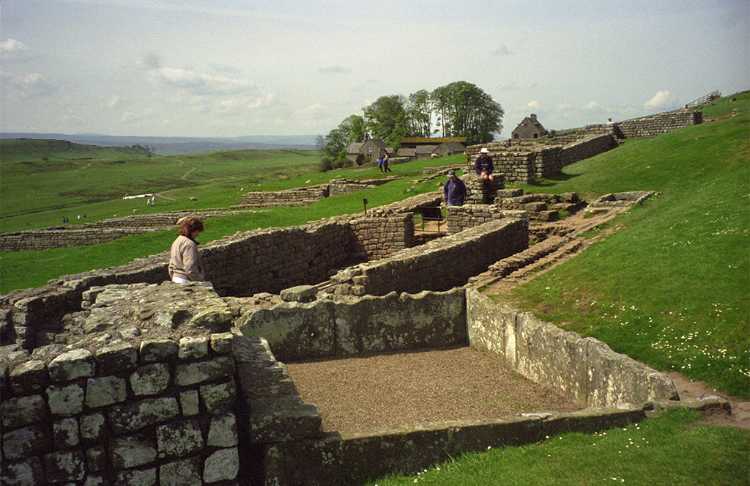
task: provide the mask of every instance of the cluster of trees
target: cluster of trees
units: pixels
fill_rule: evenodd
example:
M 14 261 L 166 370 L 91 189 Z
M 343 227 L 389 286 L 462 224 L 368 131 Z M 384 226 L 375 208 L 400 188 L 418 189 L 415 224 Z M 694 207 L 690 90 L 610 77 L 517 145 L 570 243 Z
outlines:
M 382 96 L 364 109 L 364 116 L 352 115 L 346 118 L 326 136 L 318 136 L 318 145 L 321 151 L 321 169 L 326 170 L 347 165 L 346 150 L 350 143 L 364 141 L 366 137 L 380 138 L 390 147 L 398 147 L 402 138 L 408 136 L 429 137 L 433 135 L 466 137 L 468 144 L 484 143 L 492 140 L 494 134 L 502 129 L 503 108 L 492 97 L 474 84 L 464 81 L 458 81 L 437 88 L 432 91 L 420 90 L 405 97 L 401 95 Z

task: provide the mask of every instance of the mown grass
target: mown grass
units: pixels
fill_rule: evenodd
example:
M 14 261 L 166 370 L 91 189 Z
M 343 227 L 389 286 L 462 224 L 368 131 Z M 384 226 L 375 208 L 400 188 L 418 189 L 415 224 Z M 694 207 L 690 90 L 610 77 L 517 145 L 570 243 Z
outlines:
M 168 248 L 174 236 L 172 230 L 131 236 L 99 245 L 32 251 L 0 252 L 0 294 L 17 289 L 39 286 L 54 278 L 69 274 L 124 264 L 136 258 L 161 252 Z M 423 168 L 458 162 L 464 156 L 452 156 L 440 159 L 417 161 L 393 166 L 393 174 L 401 176 L 398 180 L 370 189 L 325 199 L 306 207 L 283 207 L 260 210 L 250 215 L 239 215 L 209 220 L 200 239 L 203 243 L 240 231 L 262 228 L 290 226 L 337 215 L 354 213 L 363 211 L 362 199 L 367 198 L 369 208 L 400 200 L 409 196 L 437 189 L 443 181 L 439 179 L 415 185 Z M 323 173 L 310 173 L 281 182 L 272 180 L 267 187 L 280 188 L 323 182 L 338 177 L 370 178 L 381 175 L 376 168 L 344 169 Z M 266 184 L 261 184 L 258 188 L 267 189 Z
M 526 308 L 569 329 L 604 340 L 611 347 L 662 370 L 677 370 L 692 378 L 704 380 L 722 391 L 750 398 L 750 297 L 750 255 L 748 244 L 750 225 L 747 207 L 750 202 L 750 93 L 743 93 L 733 102 L 726 97 L 705 111 L 712 116 L 724 116 L 721 121 L 690 127 L 658 138 L 627 141 L 623 147 L 567 167 L 561 179 L 526 189 L 560 192 L 600 193 L 633 190 L 657 190 L 661 195 L 615 220 L 620 231 L 595 244 L 582 254 L 516 290 L 515 297 Z
M 368 484 L 382 486 L 413 485 L 534 485 L 545 486 L 611 484 L 640 485 L 747 485 L 750 477 L 750 432 L 732 428 L 700 425 L 696 413 L 682 410 L 671 412 L 636 425 L 594 434 L 569 433 L 549 438 L 541 443 L 518 447 L 497 448 L 486 452 L 466 454 L 452 461 L 430 468 L 418 475 L 389 477 Z

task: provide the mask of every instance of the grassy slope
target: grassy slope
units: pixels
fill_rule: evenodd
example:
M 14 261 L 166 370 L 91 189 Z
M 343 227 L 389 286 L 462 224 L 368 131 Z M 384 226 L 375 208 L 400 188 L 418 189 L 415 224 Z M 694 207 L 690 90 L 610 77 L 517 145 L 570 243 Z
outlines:
M 318 162 L 318 152 L 285 150 L 247 150 L 195 155 L 145 157 L 140 153 L 128 149 L 95 147 L 82 145 L 25 140 L 0 143 L 1 194 L 0 199 L 0 232 L 59 225 L 64 214 L 74 221 L 77 214 L 87 214 L 86 221 L 145 212 L 227 206 L 238 203 L 243 187 L 248 190 L 263 180 L 273 179 L 284 180 L 302 173 L 314 171 Z M 146 208 L 144 199 L 122 200 L 122 195 L 159 192 L 170 199 L 159 199 L 156 208 Z
M 5 293 L 15 289 L 39 286 L 56 277 L 125 263 L 135 258 L 161 252 L 167 248 L 174 237 L 172 230 L 128 237 L 98 245 L 36 251 L 0 252 L 0 293 Z M 285 207 L 261 210 L 251 216 L 243 215 L 209 220 L 206 231 L 200 238 L 203 243 L 243 230 L 294 225 L 340 214 L 354 213 L 362 210 L 362 197 L 368 198 L 370 207 L 389 203 L 419 193 L 437 189 L 442 180 L 435 180 L 419 185 L 413 185 L 413 180 L 418 177 L 424 167 L 460 162 L 463 155 L 393 165 L 393 174 L 403 176 L 402 179 L 371 189 L 326 199 L 309 206 L 292 208 Z M 310 173 L 283 181 L 274 180 L 261 184 L 258 189 L 272 189 L 304 185 L 307 180 L 312 184 L 338 177 L 350 177 L 363 178 L 378 177 L 379 173 L 376 168 L 361 169 L 345 169 L 323 173 Z
M 750 299 L 750 253 L 748 249 L 750 222 L 748 215 L 750 168 L 750 93 L 745 93 L 732 102 L 727 97 L 705 111 L 707 115 L 725 118 L 651 139 L 627 141 L 621 148 L 567 167 L 563 178 L 532 189 L 556 192 L 575 190 L 584 193 L 650 189 L 663 194 L 615 221 L 622 229 L 575 258 L 517 290 L 516 295 L 522 305 L 573 330 L 602 339 L 616 350 L 664 370 L 678 370 L 693 378 L 704 380 L 724 391 L 746 397 L 750 396 Z
M 750 432 L 731 428 L 696 425 L 696 415 L 686 411 L 676 411 L 640 424 L 591 435 L 572 433 L 550 438 L 542 443 L 519 447 L 494 449 L 488 452 L 467 454 L 415 476 L 398 476 L 371 483 L 381 486 L 411 485 L 415 484 L 460 486 L 467 485 L 572 485 L 615 484 L 638 485 L 747 485 L 750 474 Z

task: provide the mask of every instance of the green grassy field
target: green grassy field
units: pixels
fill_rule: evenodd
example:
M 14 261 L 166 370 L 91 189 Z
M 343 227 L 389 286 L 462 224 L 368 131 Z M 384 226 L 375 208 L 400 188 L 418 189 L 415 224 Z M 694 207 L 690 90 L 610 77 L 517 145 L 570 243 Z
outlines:
M 526 189 L 554 192 L 573 191 L 596 193 L 632 190 L 656 190 L 662 194 L 615 220 L 620 230 L 554 270 L 517 289 L 516 298 L 526 308 L 569 329 L 601 339 L 615 349 L 662 370 L 677 370 L 692 378 L 704 380 L 722 391 L 750 398 L 750 254 L 748 243 L 750 224 L 747 207 L 750 200 L 750 93 L 743 93 L 733 102 L 727 97 L 705 110 L 707 116 L 720 117 L 720 121 L 694 126 L 652 139 L 630 140 L 618 149 L 567 167 L 563 178 Z
M 487 452 L 467 454 L 413 476 L 396 476 L 369 483 L 370 486 L 427 485 L 475 486 L 490 485 L 578 486 L 599 484 L 651 485 L 747 485 L 750 477 L 750 432 L 732 428 L 700 425 L 696 414 L 686 411 L 674 411 L 640 424 L 593 434 L 571 433 L 549 438 L 541 443 L 519 447 L 497 448 Z
M 41 140 L 0 140 L 0 228 L 2 232 L 59 225 L 65 215 L 74 223 L 78 222 L 75 215 L 86 215 L 85 222 L 137 213 L 230 206 L 238 203 L 242 192 L 251 190 L 263 181 L 283 181 L 305 173 L 315 173 L 320 155 L 314 151 L 278 150 L 244 150 L 195 155 L 146 157 L 144 153 L 131 149 L 100 147 Z M 145 208 L 145 199 L 123 200 L 123 195 L 158 192 L 166 197 L 157 199 L 157 207 Z
M 172 230 L 132 236 L 99 245 L 32 251 L 0 252 L 0 293 L 5 293 L 15 289 L 39 286 L 58 276 L 127 263 L 135 258 L 161 252 L 168 248 L 174 236 Z M 417 161 L 393 166 L 393 173 L 403 178 L 375 188 L 325 199 L 306 207 L 283 207 L 261 210 L 253 214 L 210 219 L 200 239 L 205 243 L 238 231 L 260 228 L 290 226 L 340 214 L 348 214 L 362 211 L 362 198 L 367 197 L 370 208 L 396 201 L 412 195 L 437 189 L 443 181 L 439 179 L 420 184 L 414 183 L 425 167 L 445 165 L 463 160 L 462 154 L 438 159 Z M 359 178 L 370 178 L 383 176 L 376 168 L 370 167 L 359 169 L 342 169 L 323 173 L 313 172 L 284 180 L 272 179 L 257 186 L 259 190 L 272 190 L 324 182 L 336 177 Z M 164 207 L 156 207 L 163 211 Z

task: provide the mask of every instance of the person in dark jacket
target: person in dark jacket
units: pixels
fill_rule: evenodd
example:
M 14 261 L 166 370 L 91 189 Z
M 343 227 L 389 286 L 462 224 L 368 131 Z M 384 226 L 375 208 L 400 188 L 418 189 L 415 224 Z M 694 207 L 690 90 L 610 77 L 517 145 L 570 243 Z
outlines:
M 475 171 L 477 175 L 481 180 L 486 181 L 493 181 L 494 179 L 493 173 L 494 169 L 493 159 L 489 155 L 489 150 L 485 147 L 480 150 L 480 155 L 476 160 L 474 166 Z
M 448 179 L 443 187 L 445 203 L 449 206 L 461 206 L 464 204 L 466 193 L 466 187 L 463 181 L 456 176 L 453 170 L 448 172 Z

